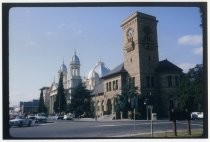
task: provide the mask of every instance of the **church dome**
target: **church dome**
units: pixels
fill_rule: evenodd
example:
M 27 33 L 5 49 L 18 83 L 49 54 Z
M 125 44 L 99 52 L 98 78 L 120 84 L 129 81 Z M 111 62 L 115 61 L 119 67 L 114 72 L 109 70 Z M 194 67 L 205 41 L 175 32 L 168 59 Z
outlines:
M 72 58 L 71 64 L 80 65 L 80 61 L 77 55 L 76 56 L 76 52 L 75 52 L 73 57 Z
M 104 62 L 101 62 L 100 59 L 96 65 L 94 70 L 96 71 L 94 72 L 97 72 L 100 78 L 106 75 L 110 70 L 108 67 L 106 67 Z
M 96 77 L 96 73 L 99 78 L 100 78 L 106 75 L 110 70 L 108 67 L 106 67 L 104 62 L 101 62 L 100 59 L 93 69 L 89 72 L 87 77 L 88 79 L 95 78 Z
M 67 68 L 65 64 L 63 63 L 60 67 L 59 71 L 65 73 L 67 73 Z

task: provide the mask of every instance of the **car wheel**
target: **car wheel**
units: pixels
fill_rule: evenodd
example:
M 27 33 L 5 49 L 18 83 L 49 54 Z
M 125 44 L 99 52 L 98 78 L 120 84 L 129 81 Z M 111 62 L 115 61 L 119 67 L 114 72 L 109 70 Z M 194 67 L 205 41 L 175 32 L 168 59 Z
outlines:
M 19 124 L 19 127 L 22 127 L 23 125 L 23 123 L 21 121 Z
M 28 127 L 32 126 L 31 125 L 31 121 L 29 121 Z

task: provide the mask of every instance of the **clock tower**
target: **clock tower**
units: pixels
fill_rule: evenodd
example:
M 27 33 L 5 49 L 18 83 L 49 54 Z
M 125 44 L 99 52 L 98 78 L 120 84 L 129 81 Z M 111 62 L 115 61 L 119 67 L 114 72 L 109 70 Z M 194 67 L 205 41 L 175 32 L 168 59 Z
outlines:
M 123 30 L 123 38 L 124 60 L 124 66 L 125 70 L 127 70 L 129 76 L 128 79 L 129 80 L 131 79 L 138 88 L 141 94 L 143 94 L 141 93 L 147 94 L 152 90 L 157 87 L 157 80 L 155 70 L 157 67 L 159 62 L 158 51 L 157 29 L 157 22 L 156 17 L 142 13 L 138 12 L 136 12 L 125 20 L 123 21 L 121 26 Z

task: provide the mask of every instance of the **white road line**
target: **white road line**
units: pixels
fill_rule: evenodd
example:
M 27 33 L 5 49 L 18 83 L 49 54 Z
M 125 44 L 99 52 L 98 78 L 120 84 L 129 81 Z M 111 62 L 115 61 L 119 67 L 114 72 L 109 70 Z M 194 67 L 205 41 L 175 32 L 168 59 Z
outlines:
M 191 122 L 191 125 L 199 126 L 203 126 L 203 124 L 192 124 Z M 178 122 L 177 123 L 186 125 L 187 124 L 189 123 Z
M 96 127 L 109 127 L 116 126 L 120 126 L 118 125 L 99 125 L 97 126 L 93 126 Z

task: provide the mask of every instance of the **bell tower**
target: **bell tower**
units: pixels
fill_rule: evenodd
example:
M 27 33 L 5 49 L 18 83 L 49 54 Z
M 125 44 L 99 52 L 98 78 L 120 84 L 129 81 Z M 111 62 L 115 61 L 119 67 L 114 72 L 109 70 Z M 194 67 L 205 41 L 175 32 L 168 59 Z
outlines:
M 133 79 L 135 85 L 141 92 L 145 90 L 148 90 L 155 87 L 155 70 L 158 65 L 159 61 L 158 50 L 157 29 L 157 22 L 156 17 L 142 13 L 138 12 L 136 12 L 123 21 L 121 26 L 123 30 L 123 40 L 124 62 L 124 67 L 127 71 L 129 75 L 129 77 Z

